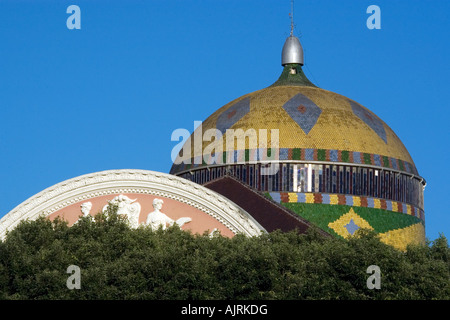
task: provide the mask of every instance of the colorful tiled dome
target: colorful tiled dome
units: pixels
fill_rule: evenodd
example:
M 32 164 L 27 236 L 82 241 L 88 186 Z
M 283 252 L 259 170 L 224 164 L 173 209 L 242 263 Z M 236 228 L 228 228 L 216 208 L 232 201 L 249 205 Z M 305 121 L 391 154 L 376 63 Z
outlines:
M 341 95 L 317 87 L 306 78 L 299 63 L 284 63 L 284 69 L 279 79 L 272 85 L 264 89 L 247 94 L 232 101 L 219 109 L 206 119 L 187 141 L 171 169 L 172 173 L 203 184 L 227 172 L 234 175 L 271 198 L 319 225 L 328 232 L 344 237 L 363 227 L 379 231 L 385 241 L 402 248 L 408 243 L 416 241 L 424 242 L 423 188 L 426 183 L 420 176 L 408 151 L 392 129 L 371 111 L 355 101 Z M 267 160 L 281 164 L 276 175 L 263 177 L 259 174 Z M 340 206 L 340 211 L 327 220 L 322 212 L 324 204 Z M 377 214 L 367 218 L 367 213 L 362 213 L 360 208 L 375 210 Z M 273 159 L 273 150 L 277 151 L 277 158 Z M 250 139 L 256 137 L 257 146 Z M 406 236 L 399 230 L 405 228 L 405 232 Z M 228 137 L 238 139 L 227 141 Z M 239 138 L 245 143 L 238 143 Z
M 414 163 L 406 148 L 393 131 L 378 117 L 371 111 L 352 100 L 340 95 L 320 88 L 302 86 L 285 85 L 274 86 L 245 95 L 231 102 L 219 109 L 204 121 L 202 125 L 203 132 L 213 128 L 218 128 L 224 135 L 227 129 L 254 129 L 259 136 L 259 129 L 279 129 L 279 136 L 280 160 L 292 160 L 298 152 L 311 153 L 303 155 L 310 160 L 317 160 L 353 163 L 359 163 L 389 167 L 410 173 L 418 174 Z M 203 141 L 202 149 L 203 151 L 212 141 Z M 242 146 L 236 145 L 235 150 L 243 150 Z M 195 155 L 193 142 L 191 155 Z M 248 141 L 244 149 L 248 150 Z M 223 150 L 226 150 L 225 140 Z

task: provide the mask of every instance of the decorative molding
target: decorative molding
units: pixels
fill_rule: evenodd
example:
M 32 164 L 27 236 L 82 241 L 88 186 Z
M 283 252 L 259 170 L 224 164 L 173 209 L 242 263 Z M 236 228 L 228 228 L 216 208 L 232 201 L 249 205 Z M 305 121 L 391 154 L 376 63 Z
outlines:
M 379 209 L 411 215 L 425 221 L 425 216 L 424 211 L 418 207 L 407 203 L 391 200 L 373 197 L 341 194 L 336 194 L 313 192 L 306 193 L 298 192 L 269 192 L 270 197 L 277 203 L 300 203 L 319 204 L 344 205 L 358 207 L 365 207 Z
M 301 163 L 322 164 L 359 166 L 402 173 L 418 179 L 423 179 L 419 174 L 414 164 L 403 160 L 378 154 L 373 154 L 361 152 L 344 150 L 330 149 L 298 148 L 278 148 L 279 155 L 277 161 L 280 163 Z M 269 163 L 274 161 L 260 158 L 260 154 L 265 154 L 255 149 L 244 149 L 240 150 L 217 152 L 214 159 L 222 159 L 219 163 L 213 163 L 199 162 L 193 157 L 190 159 L 181 159 L 177 158 L 170 171 L 173 174 L 180 175 L 187 172 L 208 167 L 243 164 Z
M 33 196 L 16 207 L 0 220 L 0 237 L 4 238 L 7 231 L 16 227 L 20 221 L 26 219 L 33 220 L 42 215 L 47 216 L 69 205 L 101 196 L 126 193 L 145 194 L 169 198 L 189 205 L 211 216 L 223 224 L 234 233 L 242 233 L 249 236 L 257 236 L 266 230 L 244 210 L 230 200 L 215 192 L 188 180 L 169 174 L 146 170 L 122 169 L 120 170 L 108 170 L 84 175 L 67 180 L 50 187 Z

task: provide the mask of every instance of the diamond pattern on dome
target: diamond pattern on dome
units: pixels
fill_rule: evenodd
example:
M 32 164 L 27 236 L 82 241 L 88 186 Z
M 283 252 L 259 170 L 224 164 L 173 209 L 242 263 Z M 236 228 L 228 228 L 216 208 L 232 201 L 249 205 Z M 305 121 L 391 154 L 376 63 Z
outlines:
M 344 226 L 351 235 L 352 235 L 359 229 L 361 228 L 352 220 L 354 219 L 352 219 Z
M 369 126 L 387 145 L 387 139 L 385 130 L 382 122 L 373 114 L 364 108 L 357 104 L 352 101 L 349 100 L 350 104 L 355 115 L 357 116 Z
M 230 107 L 221 114 L 219 116 L 216 122 L 216 128 L 222 132 L 222 134 L 226 134 L 226 130 L 230 128 L 250 111 L 250 97 L 248 97 L 236 103 Z
M 333 222 L 330 222 L 328 225 L 329 228 L 333 229 L 336 233 L 344 238 L 346 238 L 353 235 L 358 229 L 363 228 L 373 230 L 373 227 L 364 219 L 355 212 L 353 206 L 348 213 L 343 215 Z
M 283 108 L 289 115 L 301 128 L 305 133 L 305 135 L 309 133 L 316 123 L 322 111 L 316 104 L 304 95 L 299 93 L 293 97 L 283 105 Z

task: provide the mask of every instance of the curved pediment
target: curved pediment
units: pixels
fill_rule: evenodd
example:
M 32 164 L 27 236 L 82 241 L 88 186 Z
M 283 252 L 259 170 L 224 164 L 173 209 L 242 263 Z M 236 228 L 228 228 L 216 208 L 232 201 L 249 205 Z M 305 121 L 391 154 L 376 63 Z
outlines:
M 207 188 L 182 178 L 173 175 L 147 170 L 121 169 L 97 172 L 81 176 L 64 181 L 46 189 L 28 199 L 11 211 L 0 220 L 0 237 L 4 238 L 7 231 L 16 227 L 21 220 L 28 219 L 33 220 L 42 215 L 46 216 L 52 219 L 59 215 L 73 225 L 82 216 L 87 214 L 94 215 L 103 210 L 109 202 L 122 203 L 122 213 L 130 215 L 134 227 L 146 223 L 149 214 L 155 211 L 154 204 L 156 198 L 162 200 L 164 206 L 159 210 L 175 221 L 184 221 L 180 228 L 197 233 L 202 233 L 206 231 L 219 230 L 224 236 L 231 236 L 240 233 L 250 236 L 257 236 L 266 230 L 243 209 L 225 197 Z

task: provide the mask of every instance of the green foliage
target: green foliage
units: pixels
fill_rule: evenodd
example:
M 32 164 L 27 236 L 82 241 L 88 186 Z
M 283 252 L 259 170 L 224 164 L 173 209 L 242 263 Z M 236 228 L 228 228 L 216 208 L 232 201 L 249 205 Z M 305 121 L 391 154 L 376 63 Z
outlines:
M 24 221 L 0 243 L 0 299 L 169 299 L 173 300 L 240 299 L 450 299 L 450 251 L 447 240 L 443 235 L 426 246 L 412 246 L 402 252 L 380 242 L 375 233 L 363 230 L 348 240 L 322 237 L 314 228 L 306 234 L 275 232 L 251 238 L 240 235 L 230 238 L 220 236 L 196 235 L 183 231 L 176 227 L 155 231 L 145 227 L 131 229 L 125 220 L 116 214 L 116 209 L 112 207 L 108 212 L 99 214 L 94 218 L 90 217 L 82 218 L 71 228 L 62 220 L 51 221 L 43 217 L 33 221 Z M 70 275 L 66 271 L 69 265 L 78 265 L 81 271 L 81 289 L 69 290 L 65 284 Z M 381 271 L 381 289 L 368 289 L 366 283 L 370 274 L 365 272 L 370 265 L 378 265 Z

